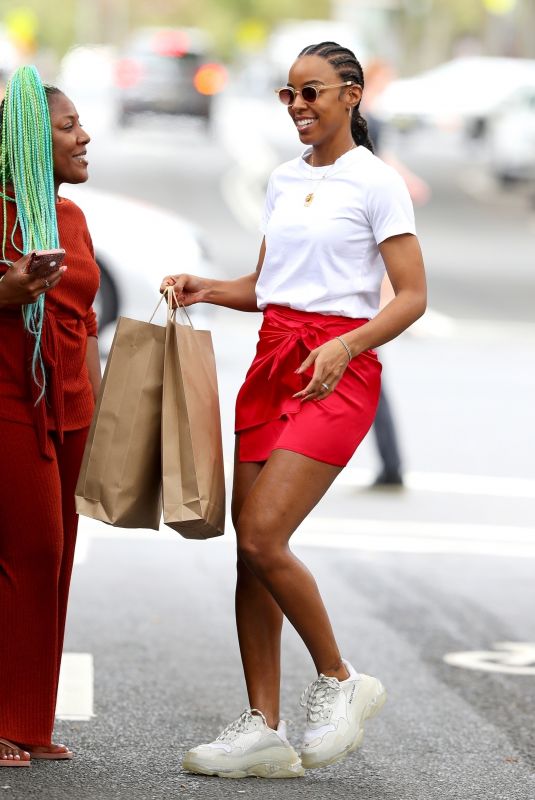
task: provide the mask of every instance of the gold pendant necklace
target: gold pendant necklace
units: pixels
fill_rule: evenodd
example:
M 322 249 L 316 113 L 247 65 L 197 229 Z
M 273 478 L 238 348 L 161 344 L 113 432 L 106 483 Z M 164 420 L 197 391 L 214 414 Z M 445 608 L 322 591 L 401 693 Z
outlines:
M 312 191 L 307 194 L 304 201 L 304 206 L 309 207 L 312 203 L 315 197 L 315 193 L 321 182 L 327 178 L 332 169 L 335 165 L 338 159 L 336 159 L 329 169 L 325 172 L 317 182 L 315 186 Z M 310 166 L 314 169 L 314 154 L 312 153 L 310 157 Z M 351 148 L 341 155 L 344 155 L 348 152 L 356 147 L 355 143 Z M 337 157 L 340 158 L 341 156 Z

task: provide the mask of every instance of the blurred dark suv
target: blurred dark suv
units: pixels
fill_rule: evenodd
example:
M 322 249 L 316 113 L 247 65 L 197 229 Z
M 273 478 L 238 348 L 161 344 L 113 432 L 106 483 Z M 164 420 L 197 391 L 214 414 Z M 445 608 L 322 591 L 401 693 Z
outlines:
M 135 32 L 127 43 L 116 66 L 116 84 L 118 96 L 119 124 L 127 125 L 135 114 L 145 112 L 194 115 L 208 120 L 210 116 L 212 96 L 222 90 L 226 81 L 225 67 L 209 58 L 209 41 L 202 31 L 192 28 L 144 28 Z

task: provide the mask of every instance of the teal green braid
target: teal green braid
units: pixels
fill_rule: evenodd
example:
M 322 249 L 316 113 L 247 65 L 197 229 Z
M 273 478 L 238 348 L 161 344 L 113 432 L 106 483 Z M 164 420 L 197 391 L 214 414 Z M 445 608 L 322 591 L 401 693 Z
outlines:
M 34 66 L 23 66 L 14 73 L 6 88 L 1 128 L 0 165 L 3 212 L 2 260 L 6 261 L 6 245 L 8 240 L 7 221 L 7 188 L 11 184 L 14 191 L 17 210 L 15 229 L 20 226 L 23 241 L 22 253 L 26 254 L 34 250 L 58 248 L 59 244 L 57 224 L 50 117 L 46 93 L 38 72 Z M 25 328 L 35 339 L 32 363 L 32 375 L 41 390 L 39 400 L 43 397 L 46 387 L 46 377 L 41 355 L 41 340 L 44 317 L 45 297 L 43 292 L 36 302 L 22 307 Z M 10 231 L 9 238 L 13 242 L 14 231 Z

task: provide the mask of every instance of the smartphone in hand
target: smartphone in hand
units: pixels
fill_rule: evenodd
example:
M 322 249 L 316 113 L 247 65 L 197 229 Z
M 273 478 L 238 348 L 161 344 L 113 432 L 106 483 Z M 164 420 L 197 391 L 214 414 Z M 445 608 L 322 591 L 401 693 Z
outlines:
M 61 248 L 49 250 L 33 251 L 27 268 L 27 273 L 32 273 L 39 272 L 40 275 L 45 278 L 52 273 L 58 270 L 64 260 L 65 254 L 65 250 Z

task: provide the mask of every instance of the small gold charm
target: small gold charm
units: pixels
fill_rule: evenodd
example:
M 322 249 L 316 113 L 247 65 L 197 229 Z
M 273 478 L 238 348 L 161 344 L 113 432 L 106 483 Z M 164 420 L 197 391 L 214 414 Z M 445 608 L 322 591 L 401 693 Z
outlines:
M 306 206 L 310 206 L 314 198 L 314 194 L 315 193 L 311 192 L 305 197 L 304 205 Z

